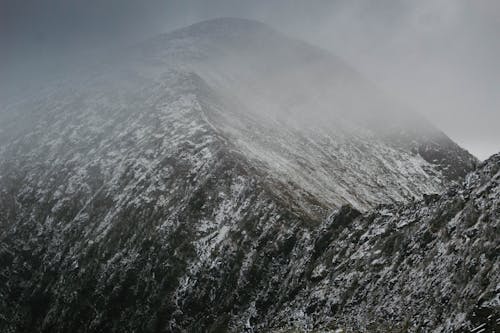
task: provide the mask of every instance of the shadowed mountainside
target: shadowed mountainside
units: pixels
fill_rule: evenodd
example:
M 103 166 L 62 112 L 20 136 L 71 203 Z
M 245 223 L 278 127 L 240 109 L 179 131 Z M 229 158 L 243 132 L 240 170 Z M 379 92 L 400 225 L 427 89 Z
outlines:
M 151 40 L 110 61 L 56 86 L 47 86 L 40 93 L 2 108 L 0 127 L 0 283 L 0 327 L 10 331 L 74 332 L 129 331 L 160 332 L 193 331 L 267 331 L 271 329 L 341 327 L 364 331 L 387 331 L 387 327 L 456 328 L 476 323 L 470 317 L 476 305 L 496 309 L 492 288 L 499 270 L 490 254 L 496 243 L 491 238 L 497 225 L 497 176 L 484 171 L 499 164 L 495 157 L 470 176 L 466 184 L 440 196 L 429 196 L 461 182 L 463 176 L 474 168 L 476 160 L 430 124 L 393 104 L 361 76 L 333 56 L 304 43 L 286 37 L 255 21 L 220 19 L 198 24 Z M 451 267 L 458 257 L 464 258 L 460 268 L 479 262 L 474 275 L 464 268 L 453 276 Z M 469 247 L 460 233 L 469 232 L 480 241 L 482 247 Z M 476 205 L 466 223 L 461 220 L 469 204 Z M 443 294 L 430 296 L 429 291 L 439 282 Z M 494 184 L 479 194 L 484 183 Z M 481 304 L 477 298 L 487 291 Z

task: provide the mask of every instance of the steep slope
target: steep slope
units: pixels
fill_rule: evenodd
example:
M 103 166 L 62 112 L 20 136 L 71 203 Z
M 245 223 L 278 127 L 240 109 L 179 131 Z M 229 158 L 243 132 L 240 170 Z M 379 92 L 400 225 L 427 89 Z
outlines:
M 244 155 L 255 168 L 286 185 L 284 190 L 296 193 L 299 203 L 313 196 L 318 206 L 306 209 L 323 213 L 347 203 L 364 210 L 381 203 L 406 200 L 443 190 L 449 182 L 459 180 L 474 167 L 475 159 L 427 122 L 389 100 L 371 84 L 337 58 L 300 41 L 292 40 L 257 22 L 237 19 L 219 19 L 201 23 L 151 40 L 118 58 L 110 59 L 111 65 L 95 69 L 63 84 L 74 89 L 48 87 L 40 96 L 6 107 L 3 114 L 10 115 L 0 134 L 3 143 L 22 133 L 29 133 L 43 122 L 51 129 L 44 116 L 50 111 L 55 117 L 72 109 L 81 113 L 77 121 L 85 122 L 89 111 L 96 113 L 102 108 L 131 109 L 126 103 L 134 98 L 135 112 L 152 107 L 150 101 L 134 93 L 139 90 L 169 88 L 168 78 L 170 71 L 197 76 L 200 94 L 195 97 L 209 106 L 203 115 L 211 128 L 233 145 L 232 149 Z M 102 90 L 108 93 L 106 105 L 92 105 L 90 100 L 103 97 Z M 126 95 L 127 102 L 113 101 L 114 95 Z M 92 87 L 101 87 L 101 93 Z M 84 109 L 75 100 L 82 101 Z
M 290 39 L 257 22 L 229 18 L 204 22 L 152 40 L 142 48 L 139 59 L 160 65 L 176 64 L 199 75 L 224 98 L 222 121 L 215 122 L 247 156 L 263 164 L 278 177 L 297 183 L 329 206 L 350 203 L 364 210 L 374 203 L 388 202 L 392 199 L 403 200 L 444 189 L 437 179 L 447 182 L 460 179 L 472 169 L 476 160 L 422 118 L 390 100 L 374 86 L 339 59 L 326 52 L 299 41 Z
M 181 293 L 190 274 L 195 274 L 207 265 L 230 281 L 238 278 L 232 271 L 217 270 L 218 264 L 207 259 L 230 234 L 240 234 L 240 245 L 225 250 L 237 264 L 254 240 L 265 235 L 269 228 L 283 228 L 296 223 L 309 224 L 305 213 L 300 220 L 282 202 L 292 201 L 284 196 L 277 201 L 262 181 L 265 177 L 253 169 L 218 136 L 204 119 L 202 106 L 196 98 L 202 86 L 196 76 L 171 71 L 160 83 L 148 84 L 142 90 L 130 90 L 127 84 L 117 87 L 107 81 L 92 80 L 91 99 L 69 97 L 62 113 L 56 111 L 61 98 L 54 99 L 54 112 L 31 133 L 3 150 L 0 201 L 1 216 L 2 324 L 4 329 L 27 331 L 77 331 L 170 330 L 177 305 L 176 296 Z M 193 305 L 193 314 L 201 310 Z
M 292 299 L 261 312 L 252 309 L 247 315 L 256 317 L 256 323 L 263 323 L 263 332 L 270 328 L 297 327 L 304 330 L 315 328 L 342 328 L 355 332 L 497 332 L 500 328 L 500 264 L 499 260 L 500 194 L 500 153 L 479 165 L 478 170 L 468 175 L 462 186 L 455 186 L 439 195 L 426 196 L 424 200 L 405 205 L 384 205 L 371 212 L 363 214 L 349 206 L 344 206 L 329 217 L 312 235 L 295 248 L 289 266 L 275 275 L 278 280 L 285 281 L 280 287 L 283 295 L 288 291 L 296 291 Z M 269 296 L 264 292 L 258 295 L 264 299 Z M 277 304 L 275 299 L 268 304 Z
M 121 57 L 56 86 L 45 87 L 38 95 L 2 108 L 0 123 L 0 328 L 9 331 L 79 332 L 90 331 L 240 331 L 245 327 L 266 330 L 271 326 L 287 326 L 284 316 L 300 309 L 301 289 L 309 283 L 303 274 L 318 227 L 331 210 L 348 203 L 362 211 L 383 203 L 410 201 L 427 193 L 438 192 L 473 168 L 475 159 L 422 119 L 405 114 L 339 60 L 302 42 L 291 40 L 258 23 L 244 20 L 222 19 L 199 24 L 151 40 Z M 314 316 L 299 322 L 300 326 L 321 324 Z M 367 106 L 373 116 L 365 117 Z

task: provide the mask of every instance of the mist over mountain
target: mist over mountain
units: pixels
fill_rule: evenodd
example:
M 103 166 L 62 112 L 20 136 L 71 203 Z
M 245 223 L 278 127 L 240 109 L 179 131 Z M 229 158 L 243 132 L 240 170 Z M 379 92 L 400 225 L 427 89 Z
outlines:
M 0 6 L 0 103 L 10 100 L 13 94 L 43 87 L 47 81 L 100 57 L 105 53 L 131 45 L 152 36 L 205 20 L 220 17 L 239 17 L 259 20 L 291 36 L 295 36 L 326 49 L 343 58 L 361 73 L 402 103 L 423 114 L 455 141 L 482 160 L 500 150 L 500 137 L 496 128 L 499 119 L 500 95 L 497 88 L 500 84 L 500 40 L 497 35 L 500 30 L 500 7 L 497 0 L 425 0 L 415 1 L 383 0 L 375 2 L 371 0 L 272 0 L 213 0 L 209 2 L 201 0 L 73 0 L 69 2 L 62 0 L 1 0 Z
M 0 280 L 0 328 L 7 331 L 74 332 L 247 332 L 334 330 L 370 332 L 405 331 L 459 332 L 481 327 L 498 329 L 498 254 L 498 155 L 482 163 L 420 115 L 401 105 L 339 58 L 326 51 L 287 36 L 254 20 L 223 18 L 203 22 L 154 37 L 49 83 L 29 94 L 18 94 L 0 110 Z

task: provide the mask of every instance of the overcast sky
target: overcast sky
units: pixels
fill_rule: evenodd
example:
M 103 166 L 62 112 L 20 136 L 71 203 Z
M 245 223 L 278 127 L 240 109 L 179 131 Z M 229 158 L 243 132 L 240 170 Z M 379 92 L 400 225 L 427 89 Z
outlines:
M 395 98 L 425 115 L 457 142 L 482 159 L 500 150 L 500 1 L 496 0 L 254 0 L 21 0 L 0 0 L 0 80 L 5 91 L 17 75 L 29 80 L 31 75 L 40 77 L 59 67 L 63 59 L 77 59 L 103 49 L 133 43 L 147 37 L 206 19 L 225 16 L 243 17 L 257 19 L 293 36 L 299 37 L 331 51 L 344 59 Z

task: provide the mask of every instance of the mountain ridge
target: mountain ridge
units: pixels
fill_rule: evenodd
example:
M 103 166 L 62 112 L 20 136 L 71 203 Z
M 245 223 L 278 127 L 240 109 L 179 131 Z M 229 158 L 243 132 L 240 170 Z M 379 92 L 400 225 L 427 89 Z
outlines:
M 453 199 L 451 192 L 441 200 L 434 194 L 458 182 L 474 165 L 476 160 L 451 141 L 416 137 L 402 126 L 403 135 L 388 138 L 341 109 L 365 106 L 364 99 L 374 102 L 373 113 L 387 106 L 385 99 L 367 90 L 358 96 L 343 88 L 344 78 L 354 87 L 358 79 L 330 70 L 318 76 L 320 65 L 308 58 L 310 52 L 290 53 L 297 45 L 286 40 L 251 38 L 263 47 L 255 50 L 248 39 L 234 40 L 193 39 L 183 31 L 151 41 L 134 52 L 67 82 L 67 86 L 47 87 L 48 92 L 10 107 L 19 112 L 8 124 L 0 145 L 0 211 L 0 282 L 0 327 L 10 331 L 75 332 L 122 331 L 168 332 L 197 331 L 263 331 L 293 328 L 304 330 L 337 326 L 384 331 L 390 324 L 403 325 L 406 318 L 399 303 L 386 300 L 394 294 L 377 292 L 368 280 L 362 287 L 362 267 L 377 267 L 371 278 L 394 261 L 406 261 L 397 250 L 401 239 L 407 241 L 413 260 L 432 260 L 411 249 L 438 243 L 448 215 L 444 211 L 456 213 L 469 198 Z M 430 322 L 417 314 L 410 329 L 445 327 L 434 306 L 425 311 L 417 296 L 407 310 L 428 313 Z M 422 231 L 413 220 L 399 228 L 415 230 L 415 236 L 391 234 L 390 208 L 401 220 L 422 217 Z M 366 232 L 361 244 L 369 248 L 369 255 L 356 257 L 357 243 Z M 493 217 L 495 197 L 480 208 Z M 453 327 L 468 325 L 467 318 L 452 318 Z M 473 176 L 467 178 L 471 188 L 485 185 Z M 384 317 L 375 305 L 381 304 L 394 314 Z M 423 198 L 439 218 L 433 216 L 416 198 Z M 326 284 L 336 273 L 345 284 Z M 481 223 L 481 239 L 489 239 L 490 231 Z M 363 290 L 371 290 L 372 298 L 362 299 Z M 421 278 L 425 286 L 430 281 L 425 270 Z M 341 262 L 353 260 L 352 272 Z M 230 32 L 240 36 L 245 24 Z M 494 193 L 497 185 L 488 186 L 484 193 Z M 223 20 L 222 32 L 234 21 Z M 317 109 L 308 121 L 305 111 Z M 423 230 L 432 224 L 438 233 Z M 191 31 L 218 21 L 185 29 Z M 33 124 L 21 127 L 30 116 Z M 374 255 L 379 246 L 389 248 Z M 428 133 L 440 135 L 431 126 Z M 458 315 L 454 308 L 445 314 Z M 248 44 L 243 53 L 238 45 Z M 468 299 L 464 306 L 473 311 Z M 413 272 L 409 263 L 404 272 Z

